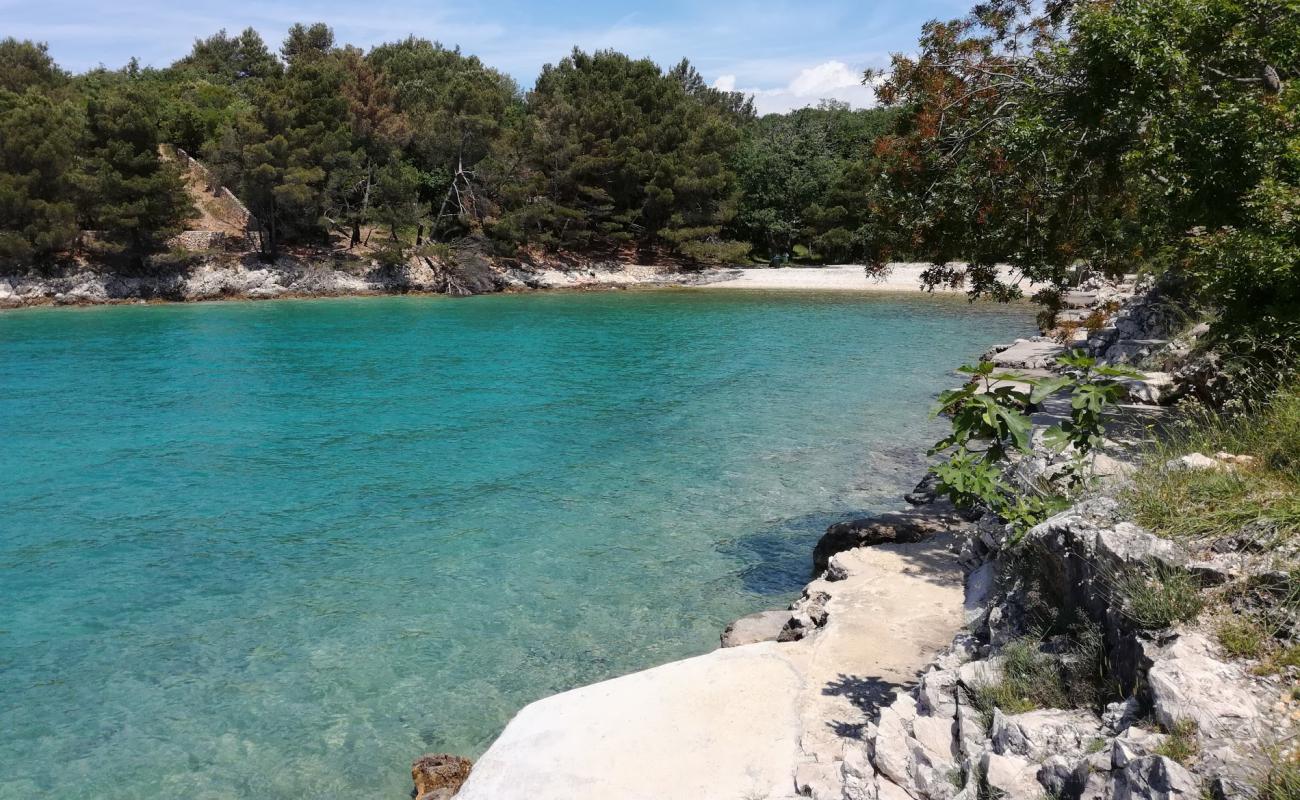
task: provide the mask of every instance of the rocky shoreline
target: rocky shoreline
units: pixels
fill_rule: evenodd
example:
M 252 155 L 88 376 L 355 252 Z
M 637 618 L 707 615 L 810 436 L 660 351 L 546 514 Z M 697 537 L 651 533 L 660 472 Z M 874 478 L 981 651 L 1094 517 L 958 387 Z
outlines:
M 383 266 L 363 259 L 326 254 L 284 257 L 270 265 L 251 254 L 185 255 L 179 263 L 147 270 L 117 271 L 104 267 L 74 266 L 52 271 L 0 274 L 0 310 L 36 306 L 125 304 L 420 294 L 464 296 L 490 293 L 541 290 L 588 290 L 665 287 L 697 287 L 784 291 L 923 292 L 920 277 L 927 265 L 895 264 L 886 276 L 869 276 L 862 267 L 853 265 L 771 268 L 711 267 L 689 268 L 669 263 L 654 265 L 615 260 L 558 258 L 502 259 L 470 254 L 446 261 L 420 257 L 399 266 Z M 941 293 L 956 291 L 950 287 L 939 287 Z
M 1250 798 L 1267 759 L 1294 745 L 1300 710 L 1288 688 L 1295 674 L 1260 675 L 1227 657 L 1204 626 L 1192 622 L 1151 630 L 1126 613 L 1116 576 L 1144 569 L 1158 575 L 1187 574 L 1205 586 L 1276 567 L 1260 555 L 1232 550 L 1197 552 L 1138 528 L 1116 499 L 1162 406 L 1183 391 L 1179 378 L 1197 373 L 1189 364 L 1179 373 L 1150 373 L 1129 382 L 1130 401 L 1093 466 L 1100 485 L 1083 500 L 1032 529 L 1012 545 L 1012 529 L 990 515 L 973 520 L 935 497 L 929 480 L 907 496 L 910 508 L 830 527 L 813 552 L 814 579 L 790 608 L 760 612 L 728 625 L 717 652 L 544 699 L 522 710 L 465 779 L 431 780 L 414 768 L 421 800 L 636 798 L 810 797 L 825 800 L 976 800 L 980 798 Z M 1176 365 L 1201 328 L 1182 332 L 1154 292 L 1099 283 L 1068 299 L 1055 337 L 1036 337 L 994 349 L 985 357 L 1001 367 L 1045 374 L 1066 346 L 1081 347 L 1111 363 L 1134 363 L 1158 353 Z M 1045 674 L 1076 676 L 1061 687 L 1060 706 L 1021 707 L 1007 686 L 1030 666 L 1047 664 Z M 1060 457 L 1040 443 L 1033 454 L 1014 466 L 1014 477 L 1027 488 Z M 1073 691 L 1101 691 L 1086 671 L 1101 656 L 1115 701 L 1076 701 Z M 1072 635 L 1034 636 L 1044 604 L 1077 624 Z M 1232 469 L 1233 455 L 1188 457 L 1188 469 Z M 1062 409 L 1046 404 L 1034 421 L 1040 431 Z
M 505 261 L 474 258 L 458 262 L 453 268 L 433 259 L 414 259 L 400 266 L 383 266 L 373 263 L 341 263 L 335 258 L 283 257 L 271 265 L 246 254 L 240 257 L 196 257 L 175 268 L 130 272 L 88 267 L 67 268 L 51 273 L 0 274 L 0 309 L 55 305 L 92 305 L 161 302 L 187 302 L 413 294 L 467 295 L 540 289 L 694 285 L 723 278 L 725 270 L 683 270 L 670 266 L 651 266 L 608 261 L 586 263 Z

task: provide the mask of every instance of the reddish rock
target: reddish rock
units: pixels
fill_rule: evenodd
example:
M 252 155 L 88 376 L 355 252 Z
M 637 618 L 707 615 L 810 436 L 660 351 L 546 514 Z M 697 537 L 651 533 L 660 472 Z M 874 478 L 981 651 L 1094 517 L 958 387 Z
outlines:
M 414 796 L 419 800 L 450 800 L 459 790 L 470 774 L 472 763 L 469 759 L 449 754 L 427 754 L 413 761 L 411 770 L 415 787 Z

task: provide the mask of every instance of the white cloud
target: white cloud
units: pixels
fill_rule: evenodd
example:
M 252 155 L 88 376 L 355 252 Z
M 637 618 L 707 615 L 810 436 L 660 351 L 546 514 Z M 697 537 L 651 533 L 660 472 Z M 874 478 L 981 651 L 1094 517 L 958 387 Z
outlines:
M 830 60 L 811 67 L 803 68 L 783 86 L 775 88 L 747 88 L 739 90 L 754 96 L 755 104 L 760 114 L 785 112 L 793 109 L 815 105 L 825 99 L 833 99 L 848 103 L 857 108 L 872 107 L 875 103 L 874 87 L 862 83 L 863 69 L 854 68 L 840 60 Z M 734 90 L 736 86 L 736 76 L 728 74 L 719 77 L 714 84 L 715 88 Z
M 840 61 L 828 61 L 811 68 L 803 69 L 797 77 L 790 82 L 788 90 L 797 96 L 809 96 L 859 85 L 861 81 L 861 73 L 850 70 L 848 66 Z

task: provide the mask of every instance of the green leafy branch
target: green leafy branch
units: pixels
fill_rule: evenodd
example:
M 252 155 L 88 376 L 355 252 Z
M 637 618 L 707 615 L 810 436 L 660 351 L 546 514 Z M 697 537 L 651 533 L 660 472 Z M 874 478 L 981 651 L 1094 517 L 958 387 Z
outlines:
M 959 369 L 971 378 L 963 387 L 941 393 L 935 414 L 950 417 L 951 432 L 932 447 L 928 454 L 946 457 L 930 469 L 939 481 L 938 491 L 960 507 L 985 507 L 1022 532 L 1065 506 L 1068 496 L 1088 481 L 1089 456 L 1104 442 L 1106 409 L 1124 400 L 1127 390 L 1122 381 L 1139 374 L 1127 369 L 1100 365 L 1081 351 L 1074 351 L 1057 358 L 1063 374 L 1047 378 L 1032 378 L 1015 372 L 999 371 L 988 361 Z M 1050 477 L 1037 493 L 1018 489 L 1005 479 L 1006 465 L 1013 455 L 1032 452 L 1032 411 L 1052 396 L 1068 391 L 1070 398 L 1070 416 L 1044 431 L 1044 442 L 1054 451 L 1072 453 L 1071 463 Z

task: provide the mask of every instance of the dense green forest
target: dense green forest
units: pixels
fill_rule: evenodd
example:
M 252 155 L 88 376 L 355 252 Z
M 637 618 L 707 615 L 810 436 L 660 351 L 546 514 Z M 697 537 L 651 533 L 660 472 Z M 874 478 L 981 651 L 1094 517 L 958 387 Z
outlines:
M 0 44 L 0 257 L 27 264 L 50 260 L 71 246 L 80 230 L 92 230 L 126 254 L 157 250 L 191 213 L 176 167 L 159 156 L 159 144 L 175 144 L 205 160 L 262 222 L 265 256 L 289 244 L 353 245 L 376 230 L 400 259 L 416 248 L 469 239 L 500 255 L 526 250 L 610 251 L 634 248 L 687 263 L 764 259 L 784 253 L 879 264 L 902 257 L 931 261 L 930 283 L 962 282 L 974 295 L 1011 296 L 994 266 L 1005 263 L 1057 288 L 1087 273 L 1155 269 L 1221 315 L 1222 326 L 1276 337 L 1294 333 L 1300 290 L 1300 5 L 1292 0 L 988 0 L 963 19 L 925 24 L 915 50 L 873 75 L 881 108 L 857 111 L 835 104 L 759 118 L 749 97 L 710 88 L 686 60 L 668 69 L 614 52 L 574 52 L 544 69 L 529 91 L 471 55 L 416 37 L 363 50 L 336 43 L 327 25 L 295 25 L 276 53 L 253 30 L 196 40 L 189 54 L 167 68 L 102 69 L 74 76 L 57 68 L 42 45 L 8 39 Z
M 264 228 L 264 254 L 273 258 L 285 244 L 360 243 L 363 228 L 379 228 L 396 258 L 421 245 L 475 237 L 500 254 L 528 247 L 588 251 L 637 247 L 689 262 L 735 261 L 807 248 L 841 259 L 862 251 L 853 233 L 865 205 L 857 170 L 896 113 L 834 105 L 759 119 L 746 96 L 711 89 L 687 60 L 667 69 L 614 52 L 574 53 L 545 69 L 526 94 L 508 77 L 459 50 L 414 37 L 368 50 L 337 44 L 327 25 L 295 25 L 276 54 L 252 28 L 234 37 L 223 31 L 194 43 L 191 53 L 165 69 L 127 67 L 72 76 L 60 70 L 41 45 L 9 39 L 0 43 L 0 218 L 0 257 L 40 262 L 67 249 L 81 229 L 96 230 L 126 253 L 147 253 L 177 231 L 191 211 L 175 166 L 158 156 L 158 144 L 176 145 L 199 157 L 243 200 Z

